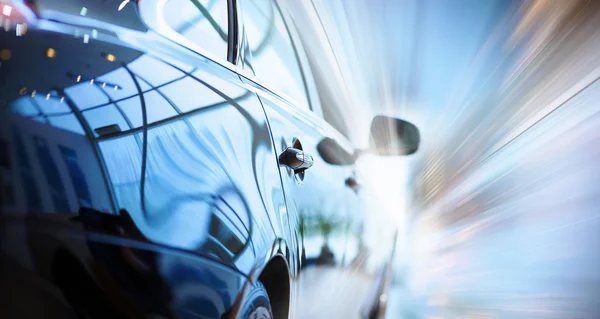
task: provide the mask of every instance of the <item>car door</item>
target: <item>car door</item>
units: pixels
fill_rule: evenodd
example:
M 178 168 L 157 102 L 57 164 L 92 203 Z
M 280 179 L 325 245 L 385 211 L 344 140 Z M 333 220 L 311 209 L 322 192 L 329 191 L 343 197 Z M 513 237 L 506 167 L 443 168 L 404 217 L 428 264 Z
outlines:
M 305 256 L 308 261 L 315 260 L 329 264 L 340 264 L 346 256 L 346 236 L 352 219 L 349 206 L 355 196 L 345 184 L 345 180 L 352 175 L 352 167 L 327 164 L 318 152 L 318 144 L 326 138 L 332 139 L 351 155 L 352 148 L 347 140 L 313 111 L 319 109 L 317 93 L 308 66 L 302 63 L 304 59 L 300 44 L 292 41 L 291 30 L 285 21 L 277 4 L 270 0 L 243 0 L 243 19 L 247 48 L 246 58 L 253 75 L 241 77 L 259 95 L 267 116 L 276 152 L 281 155 L 289 147 L 300 150 L 314 158 L 314 165 L 302 172 L 280 165 L 280 172 L 288 209 L 286 217 L 289 223 L 289 238 L 299 238 L 299 245 L 289 244 L 299 254 L 295 258 Z M 329 249 L 333 255 L 327 260 L 323 259 L 323 248 Z
M 162 112 L 170 106 L 176 112 L 168 118 L 148 125 L 147 138 L 146 175 L 143 181 L 145 212 L 152 216 L 152 209 L 157 213 L 171 211 L 168 219 L 156 221 L 156 234 L 178 246 L 191 249 L 198 246 L 200 251 L 236 268 L 246 275 L 258 268 L 262 268 L 271 256 L 275 240 L 283 235 L 277 214 L 285 204 L 265 115 L 258 97 L 243 87 L 232 63 L 234 25 L 230 24 L 231 11 L 227 0 L 210 1 L 170 0 L 165 2 L 140 4 L 141 17 L 162 39 L 182 46 L 163 48 L 159 46 L 149 48 L 158 58 L 147 57 L 153 62 L 133 70 L 138 77 L 152 86 L 160 86 L 156 90 L 156 100 L 162 100 L 163 105 L 153 108 Z M 200 213 L 206 204 L 211 207 L 209 217 Z M 184 217 L 192 213 L 198 218 Z M 206 232 L 194 231 L 203 227 Z M 152 108 L 147 115 L 152 116 Z M 165 82 L 167 76 L 172 78 Z

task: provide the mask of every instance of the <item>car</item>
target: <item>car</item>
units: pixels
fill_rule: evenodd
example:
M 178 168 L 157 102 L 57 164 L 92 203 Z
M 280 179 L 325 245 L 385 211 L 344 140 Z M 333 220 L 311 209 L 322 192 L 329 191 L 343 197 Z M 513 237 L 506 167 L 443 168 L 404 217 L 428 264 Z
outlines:
M 326 219 L 325 207 L 339 217 L 360 206 L 361 199 L 355 165 L 360 154 L 399 155 L 412 154 L 418 149 L 419 131 L 413 124 L 393 117 L 377 116 L 372 123 L 372 148 L 358 149 L 322 115 L 337 112 L 333 106 L 325 113 L 309 60 L 290 15 L 272 0 L 174 0 L 142 1 L 39 0 L 35 1 L 1 0 L 0 64 L 0 174 L 1 316 L 5 318 L 164 318 L 294 318 L 295 308 L 311 307 L 297 303 L 299 279 L 310 265 L 347 265 L 352 258 L 358 268 L 368 255 L 365 245 L 351 256 L 327 243 L 337 224 L 351 225 L 341 218 Z M 323 240 L 310 229 L 324 229 L 325 244 L 317 243 L 321 256 L 306 249 L 311 237 Z M 373 305 L 380 299 L 387 263 L 374 284 Z

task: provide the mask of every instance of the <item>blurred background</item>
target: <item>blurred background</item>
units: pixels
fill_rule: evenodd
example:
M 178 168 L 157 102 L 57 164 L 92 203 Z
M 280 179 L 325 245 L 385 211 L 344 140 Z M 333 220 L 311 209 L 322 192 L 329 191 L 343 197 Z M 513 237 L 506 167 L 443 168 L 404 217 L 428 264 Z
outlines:
M 377 198 L 377 212 L 366 221 L 365 237 L 377 232 L 377 225 L 393 222 L 399 225 L 391 289 L 387 297 L 387 318 L 600 318 L 600 183 L 600 82 L 600 1 L 572 0 L 490 1 L 382 0 L 314 0 L 305 4 L 318 20 L 306 21 L 301 30 L 313 41 L 327 41 L 333 49 L 345 86 L 346 123 L 355 142 L 364 144 L 370 115 L 380 113 L 400 116 L 417 124 L 422 132 L 422 146 L 417 154 L 403 158 L 362 158 L 359 165 L 367 191 Z M 322 23 L 327 33 L 320 38 L 311 34 L 310 24 Z

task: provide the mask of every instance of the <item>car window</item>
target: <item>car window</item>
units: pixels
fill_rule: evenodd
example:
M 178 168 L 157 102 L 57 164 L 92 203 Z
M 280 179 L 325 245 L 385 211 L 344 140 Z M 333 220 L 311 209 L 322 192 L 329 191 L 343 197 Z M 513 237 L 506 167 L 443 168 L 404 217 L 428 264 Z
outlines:
M 301 106 L 306 108 L 310 107 L 298 59 L 286 26 L 279 10 L 275 3 L 270 0 L 246 0 L 243 5 L 243 13 L 244 25 L 251 53 L 251 67 L 259 80 L 270 89 L 288 96 Z
M 320 99 L 320 97 L 315 80 L 306 51 L 301 40 L 298 32 L 297 27 L 294 23 L 289 23 L 288 25 L 290 33 L 295 45 L 298 56 L 299 63 L 301 68 L 304 81 L 306 89 L 306 93 L 309 101 L 311 110 L 317 114 L 322 118 L 322 109 Z
M 183 36 L 201 48 L 218 57 L 223 59 L 227 59 L 228 45 L 228 21 L 227 0 L 167 0 L 163 10 L 164 20 L 170 28 Z

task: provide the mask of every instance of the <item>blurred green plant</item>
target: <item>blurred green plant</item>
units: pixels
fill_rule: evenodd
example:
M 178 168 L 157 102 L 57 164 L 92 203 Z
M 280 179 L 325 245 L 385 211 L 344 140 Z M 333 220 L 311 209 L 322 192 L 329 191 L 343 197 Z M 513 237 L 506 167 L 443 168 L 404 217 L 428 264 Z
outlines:
M 351 222 L 342 217 L 336 216 L 333 214 L 327 214 L 321 211 L 309 213 L 304 211 L 299 214 L 299 220 L 298 229 L 303 241 L 305 236 L 310 236 L 319 235 L 323 236 L 325 243 L 328 243 L 330 237 L 333 233 L 342 232 L 347 235 L 351 227 Z

